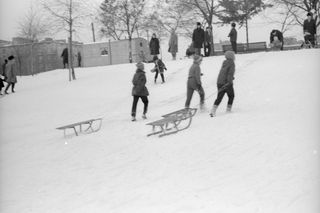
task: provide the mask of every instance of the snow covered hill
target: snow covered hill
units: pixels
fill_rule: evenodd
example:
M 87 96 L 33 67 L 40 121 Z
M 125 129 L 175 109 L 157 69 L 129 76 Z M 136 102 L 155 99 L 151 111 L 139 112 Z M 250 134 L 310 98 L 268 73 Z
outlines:
M 160 118 L 164 114 L 184 107 L 188 69 L 192 63 L 191 59 L 165 62 L 168 68 L 165 84 L 153 84 L 152 64 L 146 64 L 150 104 L 147 122 L 141 119 L 142 103 L 138 103 L 138 122 L 130 122 L 131 98 L 131 80 L 136 67 L 131 64 L 91 68 L 76 69 L 77 81 L 68 82 L 67 70 L 57 70 L 31 77 L 18 78 L 15 94 L 6 95 L 0 99 L 1 122 L 0 127 L 0 213 L 30 212 L 43 213 L 126 213 L 130 212 L 145 213 L 187 213 L 191 212 L 248 213 L 320 213 L 320 164 L 319 159 L 320 95 L 319 49 L 294 51 L 271 52 L 237 55 L 236 64 L 234 113 L 225 114 L 226 96 L 221 104 L 215 118 L 210 118 L 208 113 L 197 113 L 190 128 L 179 133 L 161 138 L 155 136 L 145 137 L 152 130 L 146 123 Z M 216 95 L 216 79 L 224 56 L 205 58 L 202 64 L 203 83 L 206 94 L 206 105 L 210 110 Z M 101 131 L 91 134 L 63 138 L 63 132 L 54 128 L 93 117 L 104 117 Z M 191 105 L 197 108 L 200 97 L 195 93 Z

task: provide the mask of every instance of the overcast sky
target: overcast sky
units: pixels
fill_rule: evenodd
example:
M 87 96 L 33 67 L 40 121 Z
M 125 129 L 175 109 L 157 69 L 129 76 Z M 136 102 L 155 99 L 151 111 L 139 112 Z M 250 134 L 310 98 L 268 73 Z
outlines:
M 10 40 L 18 34 L 19 21 L 27 12 L 32 2 L 37 2 L 37 0 L 0 0 L 0 40 Z M 275 28 L 280 29 L 280 25 L 270 24 L 266 19 L 266 15 L 271 13 L 273 9 L 269 9 L 269 11 L 263 12 L 258 16 L 254 17 L 249 23 L 249 42 L 262 41 L 268 41 L 271 30 Z M 220 27 L 216 26 L 214 29 L 214 38 L 215 42 L 219 42 L 219 40 L 228 40 L 227 36 L 230 29 L 230 26 Z M 83 29 L 81 33 L 77 33 L 76 38 L 78 40 L 85 43 L 92 42 L 92 35 L 89 23 L 87 29 Z M 286 33 L 285 36 L 293 36 L 298 39 L 302 39 L 302 29 L 298 28 L 294 28 Z M 245 42 L 245 28 L 239 28 L 238 31 L 238 42 Z M 60 34 L 53 36 L 57 39 L 66 39 L 66 35 L 64 33 L 60 33 Z M 103 0 L 87 0 L 98 4 Z

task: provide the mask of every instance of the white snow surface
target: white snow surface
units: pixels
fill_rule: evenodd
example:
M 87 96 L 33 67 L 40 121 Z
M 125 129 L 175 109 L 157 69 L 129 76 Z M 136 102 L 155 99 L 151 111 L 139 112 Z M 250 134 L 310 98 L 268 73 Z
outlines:
M 242 213 L 320 213 L 320 164 L 319 160 L 320 94 L 320 49 L 306 50 L 267 52 L 237 55 L 234 85 L 235 93 L 233 113 L 225 114 L 226 96 L 217 111 L 217 117 L 211 118 L 207 112 L 197 112 L 189 129 L 161 138 L 155 136 L 145 137 L 153 129 L 145 123 L 160 119 L 163 114 L 183 108 L 186 96 L 186 81 L 192 59 L 165 62 L 169 71 L 165 71 L 166 84 L 153 84 L 152 64 L 146 64 L 147 86 L 150 92 L 148 120 L 141 120 L 142 102 L 138 103 L 137 122 L 131 122 L 131 82 L 135 69 L 135 64 L 129 64 L 101 67 L 76 69 L 77 80 L 69 83 L 67 70 L 57 70 L 29 77 L 19 77 L 15 93 L 0 98 L 1 119 L 0 168 L 0 213 L 106 213 L 189 213 L 193 212 Z M 210 109 L 216 96 L 216 80 L 224 56 L 204 58 L 201 65 L 203 85 L 206 93 L 206 107 Z M 99 116 L 103 116 L 102 128 L 96 133 L 74 136 L 70 130 L 66 139 L 62 131 L 55 129 L 60 126 Z M 199 97 L 195 92 L 192 102 L 192 107 L 198 107 Z

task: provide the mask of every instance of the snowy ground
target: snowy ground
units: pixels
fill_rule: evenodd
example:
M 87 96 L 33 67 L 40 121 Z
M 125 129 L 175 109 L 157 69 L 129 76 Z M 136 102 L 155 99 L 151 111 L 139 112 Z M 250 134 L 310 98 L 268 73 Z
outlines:
M 107 212 L 118 213 L 187 213 L 191 212 L 244 213 L 320 213 L 320 167 L 319 156 L 320 98 L 319 94 L 320 80 L 320 50 L 300 50 L 298 51 L 274 52 L 237 55 L 236 68 L 234 113 L 225 115 L 226 99 L 222 103 L 215 118 L 210 118 L 208 113 L 197 113 L 190 128 L 177 134 L 164 137 L 145 137 L 152 130 L 146 123 L 160 118 L 163 114 L 182 108 L 185 100 L 187 74 L 192 60 L 167 61 L 166 84 L 153 84 L 152 64 L 146 65 L 150 105 L 147 122 L 140 119 L 142 103 L 138 104 L 138 120 L 135 124 L 130 121 L 131 98 L 131 80 L 136 66 L 130 64 L 104 67 L 76 69 L 77 81 L 69 83 L 66 70 L 58 70 L 31 77 L 19 78 L 15 93 L 0 98 L 1 121 L 0 126 L 1 141 L 0 146 L 0 213 L 34 212 L 39 213 L 103 213 Z M 98 116 L 104 116 L 102 129 L 96 133 L 63 139 L 63 132 L 54 129 L 59 126 Z M 204 58 L 202 68 L 207 107 L 210 108 L 216 95 L 215 81 L 224 56 Z M 199 101 L 198 95 L 194 94 L 192 105 L 196 107 Z

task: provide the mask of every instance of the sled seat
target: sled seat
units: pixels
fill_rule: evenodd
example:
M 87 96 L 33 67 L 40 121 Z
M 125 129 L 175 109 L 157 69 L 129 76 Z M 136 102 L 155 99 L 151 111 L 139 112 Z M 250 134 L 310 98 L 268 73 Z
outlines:
M 66 137 L 66 130 L 69 129 L 73 129 L 76 136 L 78 136 L 80 132 L 81 133 L 91 133 L 99 131 L 102 125 L 102 118 L 94 118 L 96 119 L 91 119 L 75 123 L 70 124 L 56 128 L 56 129 L 60 130 L 64 130 L 64 137 Z M 83 127 L 85 128 L 83 131 Z
M 196 114 L 197 109 L 195 108 L 186 108 L 179 110 L 166 114 L 162 116 L 163 118 L 159 120 L 149 123 L 145 124 L 152 126 L 152 133 L 151 133 L 146 136 L 149 136 L 159 134 L 159 137 L 179 132 L 180 131 L 186 129 L 190 126 L 192 121 L 192 117 Z

